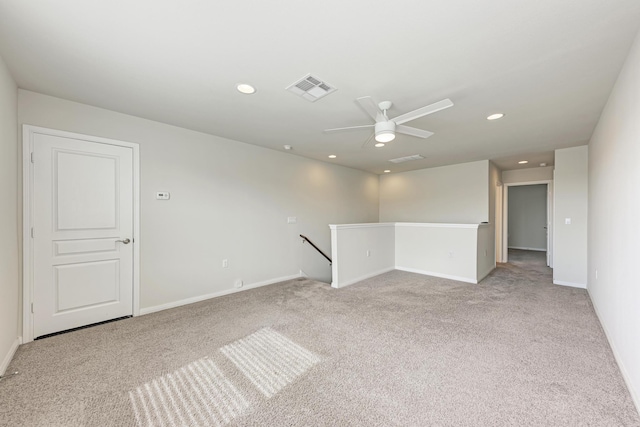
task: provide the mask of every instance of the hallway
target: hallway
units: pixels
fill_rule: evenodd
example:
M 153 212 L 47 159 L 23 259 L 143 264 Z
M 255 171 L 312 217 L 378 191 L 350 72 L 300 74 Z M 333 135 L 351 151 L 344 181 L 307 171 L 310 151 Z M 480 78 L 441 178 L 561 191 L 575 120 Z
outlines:
M 545 282 L 552 283 L 553 279 L 553 269 L 552 269 L 546 265 L 546 252 L 542 251 L 538 251 L 514 249 L 509 249 L 508 256 L 508 262 L 502 265 L 512 270 L 517 271 L 526 276 L 536 276 Z

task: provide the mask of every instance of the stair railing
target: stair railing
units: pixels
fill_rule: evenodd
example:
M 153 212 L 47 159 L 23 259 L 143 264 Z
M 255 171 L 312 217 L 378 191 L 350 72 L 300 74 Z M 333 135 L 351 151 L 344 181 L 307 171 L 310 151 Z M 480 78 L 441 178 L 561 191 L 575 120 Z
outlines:
M 302 238 L 304 244 L 305 240 L 307 242 L 318 252 L 325 258 L 329 261 L 329 265 L 333 264 L 332 263 L 332 261 L 330 257 L 328 256 L 319 248 L 307 237 L 301 234 L 300 235 L 301 239 Z

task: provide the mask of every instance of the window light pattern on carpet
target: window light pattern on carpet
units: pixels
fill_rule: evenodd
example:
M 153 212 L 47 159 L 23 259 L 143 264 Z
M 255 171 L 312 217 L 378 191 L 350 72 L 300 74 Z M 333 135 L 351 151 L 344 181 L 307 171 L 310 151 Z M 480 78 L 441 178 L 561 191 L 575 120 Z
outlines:
M 273 396 L 320 361 L 318 357 L 303 347 L 297 344 L 270 328 L 264 328 L 244 338 L 222 347 L 220 351 L 268 398 Z
M 225 376 L 211 359 L 204 358 L 195 361 L 173 372 L 162 376 L 144 384 L 129 392 L 129 397 L 138 425 L 151 426 L 224 426 L 245 412 L 249 406 L 248 402 L 232 383 Z

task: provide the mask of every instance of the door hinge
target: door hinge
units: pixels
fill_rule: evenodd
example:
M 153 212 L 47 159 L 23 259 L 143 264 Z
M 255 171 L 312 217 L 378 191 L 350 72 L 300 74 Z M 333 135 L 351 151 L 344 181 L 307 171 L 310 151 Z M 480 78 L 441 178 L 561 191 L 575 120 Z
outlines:
M 31 227 L 30 234 L 31 234 L 31 238 L 34 238 L 35 235 L 34 230 L 34 229 L 35 228 Z
M 31 163 L 34 163 L 34 152 L 31 152 L 30 155 L 30 159 Z
M 31 303 L 31 312 L 33 315 L 34 311 L 34 305 L 35 304 Z

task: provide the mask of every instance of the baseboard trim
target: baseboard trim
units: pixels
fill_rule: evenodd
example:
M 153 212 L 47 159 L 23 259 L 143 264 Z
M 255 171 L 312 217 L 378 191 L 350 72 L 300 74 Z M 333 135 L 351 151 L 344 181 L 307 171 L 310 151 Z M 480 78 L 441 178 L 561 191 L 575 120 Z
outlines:
M 21 343 L 21 337 L 17 337 L 12 344 L 8 352 L 5 356 L 0 367 L 0 376 L 3 376 L 18 348 Z
M 540 251 L 545 252 L 548 250 L 545 248 L 540 248 L 522 247 L 517 247 L 509 246 L 508 249 L 526 250 L 535 251 Z
M 626 368 L 615 345 L 607 328 L 600 315 L 600 312 L 596 304 L 589 291 L 586 290 L 600 324 L 604 332 L 608 342 L 612 350 L 613 354 L 632 399 L 638 412 L 640 413 L 640 392 L 634 388 L 633 384 Z
M 431 276 L 453 280 L 458 281 L 475 284 L 479 283 L 478 281 L 470 278 L 459 276 L 450 275 L 441 273 L 437 273 L 424 270 L 417 269 L 398 266 L 394 267 L 398 270 L 403 271 L 425 275 Z
M 340 288 L 351 285 L 358 282 L 386 273 L 395 269 L 393 266 L 388 268 L 382 269 L 374 272 L 365 274 L 365 275 L 349 280 L 338 285 L 335 281 L 332 281 L 331 286 L 334 288 Z
M 298 274 L 271 279 L 246 285 L 238 289 L 229 289 L 213 293 L 184 299 L 164 304 L 140 309 L 140 315 L 144 315 L 160 311 L 178 307 L 218 297 L 256 288 L 302 277 L 300 273 Z
M 587 289 L 587 285 L 585 284 L 575 283 L 557 280 L 553 279 L 553 284 L 571 287 L 585 289 Z

